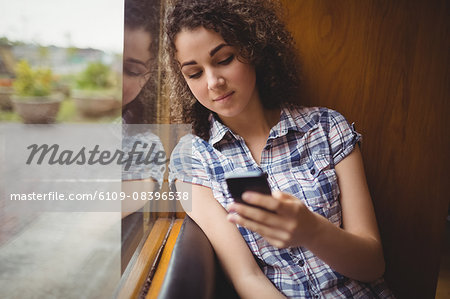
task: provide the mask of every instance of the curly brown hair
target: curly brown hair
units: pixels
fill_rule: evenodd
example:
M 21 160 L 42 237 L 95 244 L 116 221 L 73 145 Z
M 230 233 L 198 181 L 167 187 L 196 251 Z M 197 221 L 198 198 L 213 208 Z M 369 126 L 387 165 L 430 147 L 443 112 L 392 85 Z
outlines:
M 218 32 L 226 42 L 238 49 L 240 57 L 254 66 L 256 73 L 256 83 L 263 106 L 268 109 L 280 107 L 284 103 L 297 103 L 300 85 L 299 65 L 293 39 L 281 19 L 281 7 L 279 3 L 271 0 L 173 0 L 166 12 L 164 44 L 166 69 L 168 76 L 167 80 L 170 90 L 170 98 L 174 100 L 175 113 L 180 115 L 179 119 L 187 123 L 191 123 L 195 134 L 206 140 L 209 139 L 210 124 L 208 118 L 211 112 L 197 101 L 188 86 L 181 72 L 179 64 L 175 58 L 176 51 L 175 42 L 176 35 L 184 29 L 191 30 L 201 27 Z

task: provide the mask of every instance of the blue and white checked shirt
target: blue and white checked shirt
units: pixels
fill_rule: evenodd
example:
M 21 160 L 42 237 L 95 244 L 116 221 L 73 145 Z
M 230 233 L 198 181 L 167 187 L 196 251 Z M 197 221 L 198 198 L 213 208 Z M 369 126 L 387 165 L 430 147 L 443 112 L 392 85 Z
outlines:
M 126 163 L 122 165 L 122 181 L 135 180 L 142 180 L 150 178 L 154 179 L 158 183 L 157 190 L 161 189 L 166 168 L 165 164 L 161 165 L 158 163 L 153 162 L 158 152 L 164 152 L 164 147 L 159 137 L 155 134 L 151 132 L 151 125 L 137 124 L 122 124 L 122 150 L 125 154 L 123 158 L 125 160 L 129 159 L 133 148 L 135 145 L 135 150 L 138 154 L 133 155 L 131 158 L 132 161 L 127 170 Z M 138 161 L 138 155 L 140 155 L 139 160 L 141 161 Z
M 279 190 L 292 194 L 307 205 L 309 209 L 324 216 L 337 226 L 342 224 L 341 210 L 335 165 L 350 154 L 361 137 L 339 112 L 324 108 L 284 107 L 281 111 L 279 123 L 271 129 L 266 145 L 262 152 L 260 166 L 255 162 L 243 139 L 231 131 L 215 118 L 211 116 L 210 138 L 208 142 L 196 136 L 184 136 L 173 152 L 171 159 L 169 181 L 178 180 L 211 188 L 216 199 L 226 208 L 233 200 L 229 192 L 224 178 L 226 173 L 254 170 L 266 171 L 272 191 Z M 334 271 L 310 251 L 303 247 L 279 249 L 272 246 L 258 234 L 239 226 L 240 232 L 258 261 L 264 273 L 280 291 L 290 298 L 386 298 L 393 297 L 382 279 L 370 284 L 362 283 L 348 278 Z

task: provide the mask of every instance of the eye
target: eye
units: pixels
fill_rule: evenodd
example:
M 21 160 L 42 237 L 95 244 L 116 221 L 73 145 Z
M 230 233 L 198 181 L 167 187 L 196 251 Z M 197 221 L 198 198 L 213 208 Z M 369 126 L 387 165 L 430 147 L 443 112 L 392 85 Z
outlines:
M 192 79 L 196 79 L 200 77 L 202 73 L 203 72 L 198 72 L 191 75 L 188 75 L 188 78 Z
M 143 76 L 149 71 L 144 67 L 139 65 L 133 64 L 124 64 L 123 71 L 125 75 L 132 77 L 138 77 Z
M 217 62 L 222 65 L 227 65 L 234 59 L 234 55 L 230 55 L 229 57 L 224 60 Z
M 138 77 L 142 75 L 141 73 L 134 72 L 130 70 L 126 69 L 124 69 L 123 72 L 127 75 L 131 77 Z

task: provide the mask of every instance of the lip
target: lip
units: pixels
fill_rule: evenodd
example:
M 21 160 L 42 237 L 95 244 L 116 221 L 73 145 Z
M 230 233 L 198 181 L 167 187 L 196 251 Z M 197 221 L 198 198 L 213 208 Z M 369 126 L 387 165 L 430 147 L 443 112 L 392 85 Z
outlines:
M 226 99 L 235 93 L 233 92 L 235 91 L 230 91 L 232 92 L 227 93 L 224 95 L 218 97 L 212 100 L 215 101 L 220 101 Z

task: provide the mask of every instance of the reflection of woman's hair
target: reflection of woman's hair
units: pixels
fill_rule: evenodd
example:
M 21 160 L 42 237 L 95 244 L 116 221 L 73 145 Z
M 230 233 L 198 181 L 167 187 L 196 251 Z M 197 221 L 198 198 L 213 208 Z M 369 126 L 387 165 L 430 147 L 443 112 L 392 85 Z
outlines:
M 179 64 L 175 58 L 176 48 L 174 43 L 176 35 L 183 29 L 193 29 L 200 27 L 212 30 L 220 34 L 227 43 L 238 48 L 242 61 L 247 61 L 255 67 L 256 73 L 257 86 L 262 103 L 265 108 L 275 108 L 286 102 L 297 102 L 300 83 L 297 58 L 292 37 L 279 18 L 280 6 L 272 1 L 268 0 L 218 0 L 214 1 L 200 0 L 174 0 L 172 6 L 168 11 L 166 19 L 164 46 L 167 54 L 165 58 L 168 74 L 168 84 L 171 89 L 170 98 L 178 100 L 175 113 L 181 114 L 181 120 L 192 124 L 195 134 L 205 139 L 209 138 L 209 125 L 208 116 L 211 112 L 199 103 L 192 94 L 181 73 Z
M 159 30 L 160 26 L 160 0 L 125 0 L 125 8 L 124 23 L 126 27 L 132 30 L 138 30 L 143 29 L 150 34 L 151 42 L 148 49 L 151 55 L 149 74 L 149 78 L 136 98 L 124 107 L 122 113 L 123 119 L 125 123 L 133 123 L 137 124 L 156 123 L 156 107 L 158 75 Z

